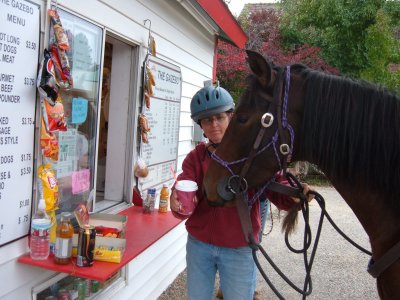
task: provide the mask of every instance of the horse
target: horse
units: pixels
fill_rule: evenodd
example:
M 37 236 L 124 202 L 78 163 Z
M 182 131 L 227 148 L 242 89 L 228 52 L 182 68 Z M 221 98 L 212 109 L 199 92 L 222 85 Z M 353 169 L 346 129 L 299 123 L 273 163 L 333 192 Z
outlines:
M 369 271 L 377 280 L 377 288 L 380 299 L 400 299 L 400 165 L 400 98 L 396 94 L 369 82 L 336 75 L 331 75 L 297 64 L 286 66 L 273 66 L 259 53 L 247 50 L 248 62 L 252 73 L 247 77 L 247 86 L 239 101 L 227 130 L 215 153 L 204 178 L 204 191 L 210 204 L 232 205 L 222 191 L 233 190 L 226 184 L 235 176 L 242 180 L 239 186 L 246 185 L 249 189 L 265 187 L 274 177 L 277 172 L 286 168 L 288 162 L 307 161 L 316 165 L 327 177 L 353 211 L 369 237 L 372 255 L 369 266 Z

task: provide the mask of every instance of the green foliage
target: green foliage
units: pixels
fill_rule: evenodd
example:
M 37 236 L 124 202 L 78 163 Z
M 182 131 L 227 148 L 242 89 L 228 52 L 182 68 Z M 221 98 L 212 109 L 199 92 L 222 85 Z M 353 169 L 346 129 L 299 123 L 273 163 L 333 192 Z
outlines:
M 336 67 L 345 75 L 368 80 L 385 86 L 398 92 L 400 84 L 399 80 L 400 76 L 399 71 L 395 71 L 400 61 L 400 0 L 281 0 L 284 13 L 281 24 L 284 45 L 286 49 L 291 49 L 305 43 L 316 46 L 321 47 L 321 56 L 330 64 Z
M 387 14 L 389 16 L 390 20 L 390 26 L 393 27 L 397 27 L 398 30 L 400 26 L 400 4 L 399 0 L 387 0 L 385 3 L 384 8 L 385 14 Z
M 390 19 L 384 10 L 379 10 L 376 19 L 376 23 L 368 28 L 367 32 L 366 41 L 367 56 L 369 64 L 369 67 L 365 68 L 361 73 L 361 78 L 381 84 L 395 91 L 400 92 L 400 71 L 394 72 L 390 70 L 390 63 L 398 61 L 400 48 L 400 43 L 393 35 L 390 25 Z

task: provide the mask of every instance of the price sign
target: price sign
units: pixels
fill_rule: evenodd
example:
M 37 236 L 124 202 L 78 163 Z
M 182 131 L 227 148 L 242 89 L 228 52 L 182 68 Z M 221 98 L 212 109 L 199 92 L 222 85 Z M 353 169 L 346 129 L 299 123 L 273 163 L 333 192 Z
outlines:
M 28 1 L 21 0 L 17 1 L 3 0 L 0 4 L 0 246 L 29 234 L 32 200 L 33 161 L 35 118 L 36 86 L 40 29 L 40 7 Z
M 175 170 L 178 151 L 179 125 L 182 83 L 181 76 L 181 71 L 179 67 L 170 63 L 155 57 L 149 57 L 148 65 L 155 79 L 156 84 L 153 88 L 154 94 L 151 98 L 150 104 L 150 108 L 144 112 L 149 121 L 150 131 L 148 134 L 149 143 L 142 146 L 141 151 L 141 158 L 144 159 L 149 169 L 149 175 L 145 178 L 139 178 L 139 189 L 143 190 L 155 186 L 174 178 L 170 171 L 171 166 Z

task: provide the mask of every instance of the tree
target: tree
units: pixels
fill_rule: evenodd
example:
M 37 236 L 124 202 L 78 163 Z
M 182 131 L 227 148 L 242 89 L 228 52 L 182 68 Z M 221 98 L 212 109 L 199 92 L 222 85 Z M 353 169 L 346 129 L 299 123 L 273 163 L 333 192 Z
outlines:
M 399 85 L 398 74 L 388 71 L 388 64 L 399 62 L 399 50 L 398 45 L 400 17 L 400 1 L 370 0 L 281 0 L 284 13 L 282 20 L 283 43 L 287 49 L 294 48 L 306 43 L 320 48 L 322 57 L 331 65 L 337 68 L 346 75 L 370 80 L 391 87 Z M 383 51 L 378 53 L 381 46 Z M 396 31 L 398 36 L 396 41 Z
M 338 74 L 337 70 L 326 63 L 319 54 L 321 48 L 305 44 L 299 45 L 291 49 L 285 49 L 282 45 L 282 37 L 281 30 L 279 25 L 282 12 L 278 10 L 268 9 L 251 13 L 247 11 L 242 12 L 238 19 L 242 27 L 249 37 L 247 48 L 260 52 L 271 62 L 277 65 L 283 65 L 297 63 L 302 63 L 312 68 L 331 73 Z M 221 84 L 230 91 L 234 99 L 238 99 L 242 93 L 245 86 L 246 77 L 249 72 L 246 61 L 246 55 L 244 51 L 239 49 L 228 43 L 219 40 L 218 46 L 217 61 L 217 77 Z
M 382 84 L 395 91 L 400 92 L 400 70 L 394 71 L 390 69 L 391 62 L 399 60 L 400 43 L 394 38 L 393 33 L 389 25 L 390 23 L 390 19 L 383 10 L 379 10 L 376 19 L 376 23 L 368 28 L 367 32 L 366 41 L 367 56 L 369 64 L 369 66 L 365 67 L 361 72 L 361 77 L 367 80 Z

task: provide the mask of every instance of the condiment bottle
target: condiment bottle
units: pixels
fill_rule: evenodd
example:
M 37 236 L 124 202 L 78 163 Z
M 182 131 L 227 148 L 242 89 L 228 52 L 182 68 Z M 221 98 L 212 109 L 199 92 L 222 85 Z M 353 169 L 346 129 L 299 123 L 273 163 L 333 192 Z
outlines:
M 70 220 L 72 215 L 68 212 L 63 212 L 61 215 L 61 220 L 59 224 L 57 224 L 56 237 L 55 251 L 54 262 L 57 264 L 67 264 L 71 261 L 72 253 L 72 241 L 74 230 L 73 232 L 73 227 Z
M 159 211 L 159 213 L 165 213 L 168 211 L 168 207 L 169 193 L 168 185 L 164 183 L 160 193 Z

